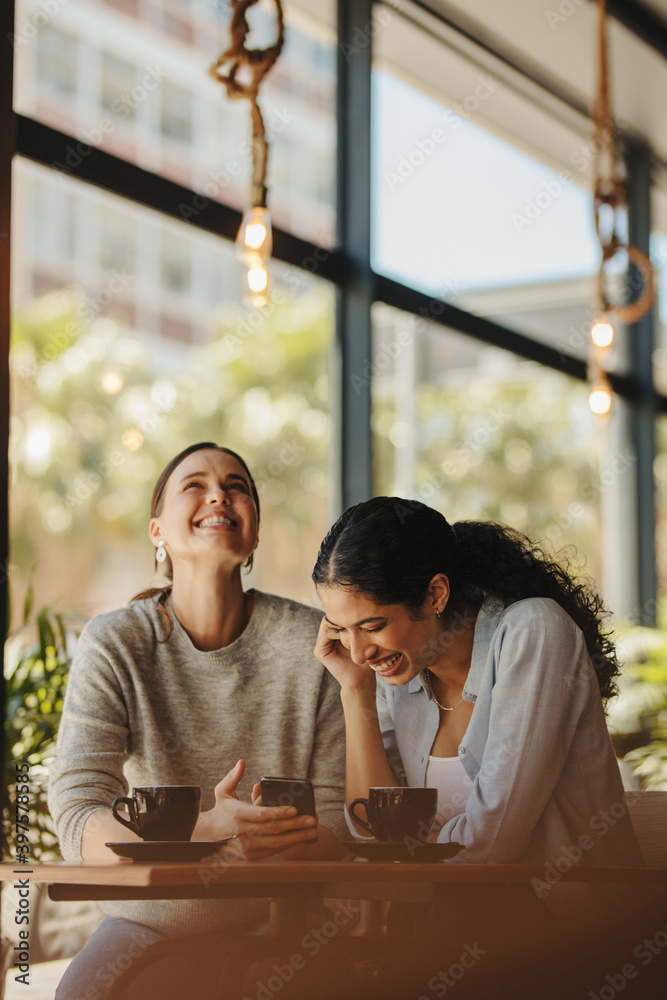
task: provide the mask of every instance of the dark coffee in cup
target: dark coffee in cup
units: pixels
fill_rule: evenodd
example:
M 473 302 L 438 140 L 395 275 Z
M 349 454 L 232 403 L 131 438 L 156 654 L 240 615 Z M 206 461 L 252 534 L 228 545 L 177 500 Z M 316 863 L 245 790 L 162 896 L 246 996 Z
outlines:
M 149 786 L 132 789 L 132 797 L 120 797 L 114 800 L 111 807 L 114 817 L 121 823 L 146 841 L 189 841 L 196 825 L 201 806 L 201 786 Z M 130 817 L 129 821 L 116 811 L 122 803 L 126 805 Z
M 350 803 L 349 812 L 355 822 L 367 830 L 377 839 L 384 842 L 404 842 L 408 838 L 425 842 L 431 830 L 437 811 L 437 790 L 432 788 L 410 787 L 376 787 L 369 789 L 368 798 L 357 798 Z M 361 819 L 355 811 L 358 805 L 364 805 L 367 813 L 367 821 Z

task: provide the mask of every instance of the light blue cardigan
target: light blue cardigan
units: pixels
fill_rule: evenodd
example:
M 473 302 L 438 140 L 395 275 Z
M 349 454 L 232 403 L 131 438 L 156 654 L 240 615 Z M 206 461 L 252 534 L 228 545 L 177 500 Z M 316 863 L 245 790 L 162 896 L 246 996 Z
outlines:
M 464 813 L 449 820 L 439 833 L 438 842 L 459 842 L 466 847 L 453 861 L 463 863 L 528 863 L 556 865 L 559 871 L 573 863 L 604 865 L 644 865 L 628 814 L 619 769 L 607 730 L 598 684 L 581 631 L 554 600 L 532 597 L 505 608 L 489 599 L 481 607 L 475 626 L 471 664 L 462 697 L 476 704 L 458 753 L 473 785 Z M 392 686 L 378 677 L 378 705 L 385 748 L 399 782 L 423 787 L 429 754 L 439 723 L 439 713 L 422 673 L 405 686 Z

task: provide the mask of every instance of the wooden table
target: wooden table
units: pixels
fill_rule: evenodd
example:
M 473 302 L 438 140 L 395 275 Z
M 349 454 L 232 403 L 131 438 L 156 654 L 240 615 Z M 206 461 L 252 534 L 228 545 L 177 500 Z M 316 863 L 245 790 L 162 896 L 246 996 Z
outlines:
M 262 947 L 292 947 L 306 928 L 306 901 L 313 898 L 385 901 L 428 904 L 463 890 L 499 913 L 511 912 L 512 905 L 536 904 L 535 879 L 545 882 L 545 866 L 516 865 L 475 865 L 436 863 L 391 864 L 364 861 L 340 862 L 247 862 L 221 855 L 199 862 L 173 863 L 143 863 L 124 861 L 105 863 L 43 863 L 27 866 L 4 863 L 0 866 L 2 880 L 27 879 L 31 882 L 48 884 L 52 900 L 106 900 L 268 898 L 271 910 L 271 938 L 244 938 L 235 953 L 235 962 L 224 968 L 224 996 L 229 997 L 231 988 L 241 989 L 244 969 Z M 638 887 L 663 886 L 667 901 L 667 870 L 623 869 L 615 868 L 573 868 L 558 875 L 563 883 L 629 884 Z M 349 957 L 373 955 L 375 946 L 389 952 L 397 947 L 382 936 L 376 908 L 375 919 L 366 924 L 365 937 L 342 935 L 335 945 Z
M 273 862 L 251 862 L 227 858 L 223 854 L 198 862 L 137 862 L 125 861 L 69 863 L 65 862 L 39 863 L 30 866 L 3 862 L 0 866 L 0 879 L 8 882 L 20 877 L 52 886 L 52 899 L 196 899 L 209 898 L 286 896 L 303 893 L 361 899 L 385 899 L 387 890 L 398 899 L 425 900 L 435 888 L 453 884 L 531 884 L 532 879 L 545 880 L 545 865 L 487 865 L 436 863 L 382 863 L 357 860 L 349 862 L 323 861 Z M 611 867 L 573 867 L 559 874 L 559 881 L 582 883 L 624 883 L 640 885 L 667 885 L 667 870 Z

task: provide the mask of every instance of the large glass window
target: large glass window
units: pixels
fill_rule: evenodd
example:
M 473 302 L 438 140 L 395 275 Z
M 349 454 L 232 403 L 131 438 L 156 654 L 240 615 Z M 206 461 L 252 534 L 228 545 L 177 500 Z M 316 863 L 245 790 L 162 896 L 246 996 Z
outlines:
M 273 264 L 273 303 L 264 312 L 246 311 L 239 305 L 240 267 L 230 244 L 29 162 L 17 160 L 15 169 L 14 322 L 11 359 L 12 395 L 11 581 L 18 595 L 33 577 L 38 604 L 57 598 L 61 607 L 91 614 L 123 603 L 151 582 L 153 562 L 147 531 L 151 491 L 162 466 L 183 447 L 200 439 L 223 442 L 246 457 L 254 474 L 261 500 L 261 538 L 251 584 L 305 601 L 311 598 L 310 572 L 328 523 L 329 430 L 327 360 L 333 325 L 332 288 L 305 272 Z M 58 243 L 59 219 L 71 218 L 66 237 Z
M 577 552 L 575 565 L 579 573 L 601 577 L 601 493 L 597 455 L 598 439 L 585 385 L 511 354 L 378 303 L 374 308 L 373 425 L 376 460 L 375 483 L 376 493 L 416 498 L 438 509 L 452 522 L 464 519 L 490 519 L 511 525 L 568 557 Z
M 524 138 L 537 111 L 497 78 L 391 8 L 383 8 L 385 18 L 374 49 L 373 109 L 373 263 L 377 271 L 582 359 L 587 355 L 600 252 L 595 232 L 592 199 L 588 186 L 591 161 L 590 140 L 569 132 L 561 123 L 550 122 L 551 136 L 545 136 L 547 117 L 542 113 L 533 146 Z M 611 370 L 627 364 L 621 353 L 623 333 L 619 331 L 617 354 L 609 360 Z M 524 134 L 519 142 L 513 130 L 519 120 Z
M 654 357 L 654 375 L 656 387 L 659 392 L 667 393 L 667 232 L 654 232 L 651 241 L 651 259 L 654 269 L 656 291 L 658 300 L 656 313 L 657 317 L 656 338 Z
M 16 46 L 15 109 L 204 194 L 240 208 L 247 202 L 250 182 L 250 113 L 247 101 L 229 101 L 223 87 L 208 76 L 209 67 L 228 45 L 231 5 L 224 3 L 180 3 L 169 0 L 73 0 L 48 19 L 32 0 L 17 0 L 17 25 L 25 21 L 36 6 L 41 18 L 30 18 L 38 43 Z M 315 4 L 285 2 L 286 42 L 279 62 L 264 81 L 260 100 L 271 145 L 267 173 L 274 224 L 317 242 L 331 244 L 335 239 L 335 0 L 320 0 Z M 275 38 L 273 4 L 259 5 L 249 11 L 249 47 L 269 45 Z

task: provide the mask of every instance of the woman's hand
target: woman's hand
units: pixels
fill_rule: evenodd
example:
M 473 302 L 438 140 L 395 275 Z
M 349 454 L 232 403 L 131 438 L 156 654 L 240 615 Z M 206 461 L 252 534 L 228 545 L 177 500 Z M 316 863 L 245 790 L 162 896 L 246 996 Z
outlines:
M 375 687 L 375 675 L 368 666 L 356 664 L 352 659 L 349 650 L 345 648 L 335 632 L 324 617 L 321 622 L 314 651 L 315 657 L 324 665 L 340 684 L 343 691 L 363 689 L 374 697 Z
M 245 763 L 241 758 L 215 788 L 215 807 L 201 815 L 193 836 L 192 840 L 216 840 L 234 838 L 225 849 L 246 860 L 258 860 L 297 846 L 313 842 L 316 836 L 317 819 L 311 816 L 298 816 L 295 806 L 267 807 L 254 804 L 259 798 L 256 792 L 257 784 L 253 790 L 253 804 L 245 803 L 237 798 L 236 791 L 245 771 Z

